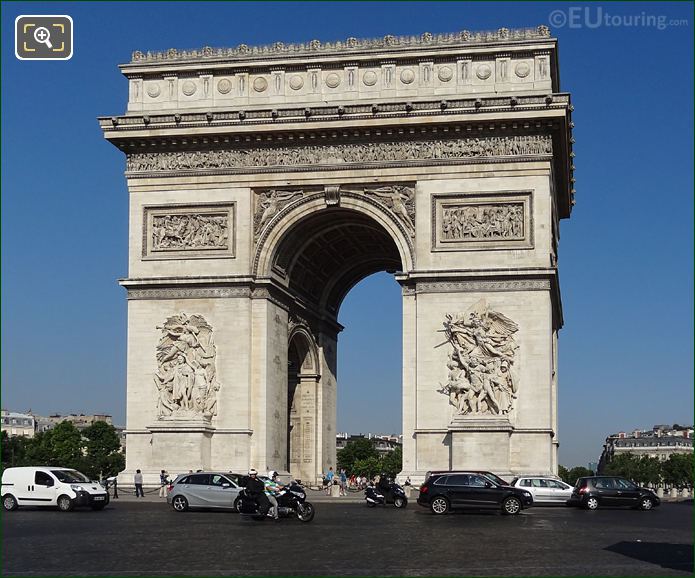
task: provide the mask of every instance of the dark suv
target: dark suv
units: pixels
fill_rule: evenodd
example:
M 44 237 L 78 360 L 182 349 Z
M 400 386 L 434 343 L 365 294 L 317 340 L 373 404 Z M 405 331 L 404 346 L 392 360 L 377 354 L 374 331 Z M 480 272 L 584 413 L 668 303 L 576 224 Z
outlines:
M 517 514 L 524 508 L 532 506 L 533 500 L 531 493 L 522 489 L 499 484 L 488 476 L 479 472 L 469 471 L 457 471 L 455 472 L 433 472 L 421 487 L 417 502 L 424 507 L 429 507 L 434 514 L 446 514 L 450 509 L 465 508 L 490 508 L 501 509 L 504 514 Z
M 649 510 L 659 505 L 661 500 L 649 489 L 639 487 L 631 481 L 624 478 L 612 476 L 595 476 L 578 478 L 568 504 L 583 507 L 594 511 L 600 506 L 628 506 L 645 510 Z

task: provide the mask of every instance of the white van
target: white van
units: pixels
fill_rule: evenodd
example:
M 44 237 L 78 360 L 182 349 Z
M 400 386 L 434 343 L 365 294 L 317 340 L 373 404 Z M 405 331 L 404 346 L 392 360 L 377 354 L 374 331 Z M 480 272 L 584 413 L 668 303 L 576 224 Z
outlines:
M 21 506 L 56 506 L 62 511 L 69 511 L 78 506 L 89 506 L 95 510 L 102 510 L 109 502 L 109 496 L 105 489 L 97 482 L 92 482 L 83 474 L 73 469 L 45 466 L 47 467 L 14 467 L 6 469 L 2 475 L 1 497 L 4 509 L 9 511 L 14 510 Z

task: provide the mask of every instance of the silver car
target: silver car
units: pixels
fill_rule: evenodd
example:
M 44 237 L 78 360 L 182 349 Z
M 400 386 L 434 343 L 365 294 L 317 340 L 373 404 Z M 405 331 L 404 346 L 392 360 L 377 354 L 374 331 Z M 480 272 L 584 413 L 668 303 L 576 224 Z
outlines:
M 569 485 L 562 481 L 554 478 L 541 476 L 525 476 L 512 479 L 511 485 L 529 491 L 533 496 L 534 504 L 566 504 L 571 497 L 573 488 Z
M 241 475 L 223 472 L 197 472 L 178 476 L 174 481 L 167 497 L 167 502 L 177 511 L 182 512 L 192 508 L 218 508 L 236 510 L 236 500 L 242 488 L 240 484 Z

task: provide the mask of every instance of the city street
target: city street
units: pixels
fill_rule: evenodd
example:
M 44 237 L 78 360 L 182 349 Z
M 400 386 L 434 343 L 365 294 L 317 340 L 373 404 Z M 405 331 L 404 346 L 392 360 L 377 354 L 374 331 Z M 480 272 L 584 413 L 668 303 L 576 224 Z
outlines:
M 308 498 L 316 503 L 316 520 L 305 525 L 293 519 L 257 522 L 230 512 L 204 511 L 177 513 L 165 504 L 147 500 L 120 499 L 103 511 L 79 510 L 66 514 L 52 509 L 23 509 L 3 514 L 3 576 L 58 575 L 302 575 L 421 575 L 425 576 L 464 575 L 600 575 L 609 576 L 690 575 L 693 569 L 692 502 L 667 503 L 652 511 L 604 509 L 593 512 L 562 507 L 533 508 L 511 517 L 494 512 L 465 512 L 436 517 L 412 501 L 405 510 L 386 508 L 369 509 L 354 496 L 332 501 L 311 491 Z

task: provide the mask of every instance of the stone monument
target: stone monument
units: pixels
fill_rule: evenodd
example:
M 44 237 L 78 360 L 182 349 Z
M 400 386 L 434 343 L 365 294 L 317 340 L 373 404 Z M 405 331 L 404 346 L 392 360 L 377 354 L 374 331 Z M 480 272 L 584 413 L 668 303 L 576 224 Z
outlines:
M 361 279 L 380 270 L 393 273 L 402 287 L 403 335 L 403 475 L 421 481 L 428 470 L 455 468 L 490 469 L 501 475 L 557 471 L 557 334 L 563 323 L 556 265 L 560 220 L 569 217 L 574 200 L 570 96 L 560 91 L 556 41 L 545 26 L 528 29 L 347 40 L 133 53 L 132 61 L 119 67 L 129 82 L 126 114 L 98 119 L 106 139 L 124 152 L 130 203 L 129 270 L 122 283 L 128 297 L 127 474 L 139 467 L 153 484 L 160 469 L 177 472 L 206 468 L 241 471 L 251 467 L 284 471 L 313 484 L 336 460 L 338 311 L 345 294 Z

